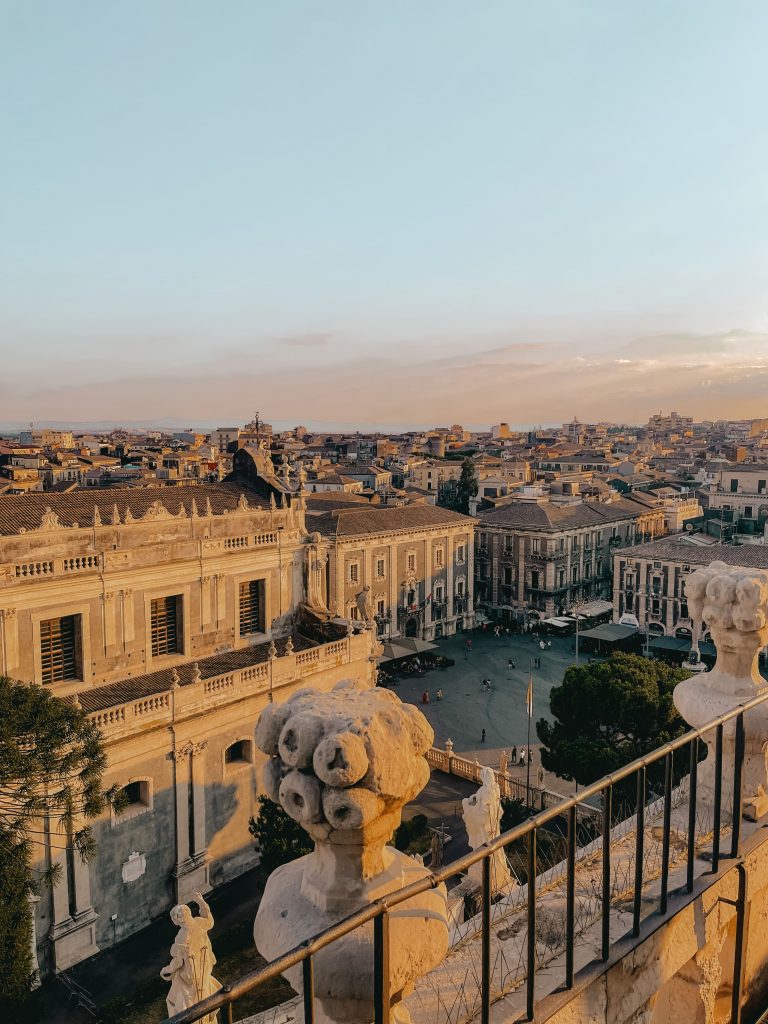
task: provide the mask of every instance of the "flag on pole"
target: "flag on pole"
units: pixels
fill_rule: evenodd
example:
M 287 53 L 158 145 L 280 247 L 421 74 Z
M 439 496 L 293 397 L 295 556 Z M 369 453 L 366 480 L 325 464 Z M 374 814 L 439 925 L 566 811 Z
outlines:
M 533 677 L 530 672 L 527 691 L 527 710 L 528 718 L 531 719 L 533 714 Z

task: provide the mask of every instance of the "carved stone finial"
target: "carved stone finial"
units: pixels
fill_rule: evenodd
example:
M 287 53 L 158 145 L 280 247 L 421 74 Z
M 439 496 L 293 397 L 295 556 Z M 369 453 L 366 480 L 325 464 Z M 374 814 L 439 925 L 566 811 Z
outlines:
M 93 526 L 97 527 L 102 525 L 100 510 L 97 504 L 94 506 L 93 521 Z
M 182 519 L 186 519 L 187 515 L 185 507 L 183 503 L 179 503 L 179 508 L 177 514 L 177 518 Z
M 710 672 L 694 676 L 678 684 L 673 695 L 675 705 L 689 725 L 699 728 L 757 694 L 765 685 L 758 668 L 759 651 L 768 641 L 768 574 L 764 571 L 741 569 L 716 561 L 692 574 L 686 580 L 686 594 L 692 617 L 699 624 L 706 621 L 717 650 L 717 662 Z M 745 798 L 760 796 L 759 787 L 768 792 L 768 779 L 764 746 L 768 737 L 768 707 L 762 705 L 744 714 L 745 746 L 743 785 Z M 735 719 L 723 726 L 722 807 L 728 806 L 732 792 L 733 768 L 735 748 Z M 713 800 L 715 735 L 711 733 L 706 739 L 709 749 L 708 756 L 699 768 L 699 791 L 709 800 Z
M 198 683 L 202 678 L 202 677 L 198 662 L 194 662 L 192 668 L 192 683 Z
M 270 661 L 273 661 L 277 656 L 277 649 L 275 643 L 271 639 L 268 649 L 268 656 Z
M 171 671 L 171 686 L 174 690 L 180 688 L 180 678 L 177 669 L 174 667 Z
M 237 503 L 237 510 L 241 512 L 249 511 L 250 507 L 245 495 L 241 493 L 239 496 Z
M 346 637 L 352 637 L 354 633 L 354 628 L 351 620 L 348 620 L 346 628 Z
M 289 635 L 286 642 L 284 654 L 287 656 L 294 654 L 294 646 L 293 641 L 291 636 Z
M 452 740 L 450 737 L 445 740 L 445 751 L 450 754 L 454 750 L 454 745 Z
M 71 696 L 71 702 L 75 708 L 81 709 L 82 705 L 80 701 L 77 692 Z
M 269 878 L 254 924 L 254 938 L 260 953 L 271 961 L 356 910 L 401 887 L 425 879 L 428 870 L 386 843 L 401 820 L 402 807 L 422 790 L 431 774 L 424 756 L 435 736 L 420 711 L 385 689 L 360 689 L 347 680 L 326 694 L 303 688 L 283 703 L 269 705 L 261 714 L 256 731 L 256 744 L 271 757 L 263 772 L 267 797 L 280 804 L 316 842 L 314 852 L 278 868 Z M 389 992 L 395 1005 L 416 981 L 442 961 L 448 947 L 447 896 L 443 884 L 402 903 L 389 919 Z M 358 930 L 314 954 L 315 990 L 324 1022 L 356 1021 L 362 1024 L 373 1020 L 373 928 Z M 290 984 L 301 991 L 301 966 L 285 971 Z
M 41 517 L 40 531 L 49 531 L 61 529 L 61 524 L 57 514 L 53 512 L 50 506 L 46 506 L 45 510 Z
M 190 514 L 191 518 L 198 518 L 199 514 L 197 504 L 195 498 L 192 498 L 191 505 L 191 510 Z
M 206 500 L 205 516 L 209 517 L 213 516 L 213 512 L 211 502 L 209 497 L 207 497 Z
M 275 509 L 275 501 L 274 492 L 271 492 L 270 495 L 269 501 L 270 505 L 270 509 L 273 510 Z
M 116 502 L 113 506 L 113 509 L 111 519 L 111 525 L 120 525 L 121 520 Z

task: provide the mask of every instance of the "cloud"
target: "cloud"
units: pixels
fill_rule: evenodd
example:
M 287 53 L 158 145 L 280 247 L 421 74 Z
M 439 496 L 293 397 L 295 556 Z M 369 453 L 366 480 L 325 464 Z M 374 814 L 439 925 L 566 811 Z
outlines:
M 737 418 L 762 415 L 768 386 L 768 335 L 741 330 L 715 335 L 690 334 L 645 336 L 597 353 L 555 344 L 522 342 L 487 348 L 469 340 L 459 355 L 419 355 L 417 342 L 401 341 L 379 346 L 375 358 L 366 358 L 364 347 L 345 358 L 326 356 L 306 371 L 282 365 L 262 354 L 251 373 L 242 361 L 218 359 L 204 367 L 115 376 L 106 373 L 97 381 L 59 377 L 56 386 L 42 387 L 40 379 L 26 380 L 24 390 L 8 385 L 2 400 L 4 421 L 100 419 L 155 420 L 172 416 L 194 421 L 248 419 L 255 400 L 267 420 L 288 421 L 386 422 L 404 424 L 456 422 L 487 425 L 502 420 L 517 424 L 563 422 L 575 415 L 586 421 L 644 422 L 652 411 L 674 408 L 700 419 Z M 302 347 L 322 346 L 328 335 L 310 334 L 281 340 Z
M 328 346 L 331 342 L 333 337 L 330 333 L 306 333 L 308 334 L 275 338 L 274 343 L 279 346 L 309 348 Z

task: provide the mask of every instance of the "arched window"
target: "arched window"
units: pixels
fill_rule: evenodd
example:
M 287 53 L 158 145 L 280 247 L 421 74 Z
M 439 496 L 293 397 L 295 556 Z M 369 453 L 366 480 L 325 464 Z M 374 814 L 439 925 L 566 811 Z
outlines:
M 246 739 L 240 739 L 231 744 L 226 748 L 224 757 L 225 765 L 237 765 L 248 764 L 252 762 L 252 745 L 250 740 Z
M 153 802 L 152 780 L 148 778 L 138 778 L 130 781 L 119 790 L 112 812 L 112 822 L 113 826 L 134 817 L 152 810 Z

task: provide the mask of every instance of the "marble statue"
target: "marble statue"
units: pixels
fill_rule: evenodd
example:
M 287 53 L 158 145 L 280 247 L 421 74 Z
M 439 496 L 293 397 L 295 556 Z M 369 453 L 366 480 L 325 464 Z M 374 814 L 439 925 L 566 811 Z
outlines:
M 402 807 L 422 790 L 431 774 L 424 755 L 433 743 L 433 732 L 421 712 L 386 689 L 360 689 L 346 680 L 327 693 L 302 688 L 282 704 L 271 704 L 260 714 L 255 742 L 270 758 L 263 774 L 268 797 L 281 805 L 315 841 L 314 852 L 278 868 L 270 876 L 254 923 L 254 938 L 260 953 L 270 961 L 363 906 L 429 874 L 425 868 L 387 843 L 401 819 Z M 400 1000 L 411 991 L 416 980 L 442 961 L 448 947 L 447 898 L 445 887 L 441 885 L 407 901 L 389 912 L 389 981 L 395 1021 L 410 1020 Z M 373 1019 L 373 926 L 371 922 L 313 955 L 317 1021 L 365 1024 Z M 301 992 L 302 972 L 300 965 L 285 972 L 295 990 Z
M 211 975 L 216 962 L 208 934 L 214 923 L 210 908 L 199 891 L 193 896 L 199 910 L 199 916 L 195 918 L 187 905 L 175 905 L 170 914 L 172 921 L 179 929 L 171 947 L 171 961 L 160 972 L 161 978 L 172 983 L 166 999 L 168 1016 L 171 1017 L 218 991 L 222 985 Z M 215 1024 L 217 1013 L 201 1018 L 203 1024 Z
M 687 723 L 696 729 L 757 695 L 767 686 L 758 669 L 759 650 L 768 642 L 768 574 L 764 571 L 741 569 L 716 561 L 691 574 L 686 581 L 686 594 L 692 617 L 699 625 L 706 623 L 717 649 L 717 662 L 710 672 L 694 676 L 678 684 L 674 691 L 674 703 Z M 762 802 L 767 804 L 766 744 L 768 740 L 768 706 L 762 705 L 745 714 L 745 752 L 743 787 L 745 802 Z M 723 746 L 723 809 L 729 805 L 732 792 L 735 728 L 735 719 L 724 727 Z M 714 758 L 715 734 L 714 729 L 706 739 L 709 750 L 707 758 L 699 767 L 699 793 L 703 799 L 712 799 L 714 786 Z
M 462 800 L 463 815 L 470 846 L 474 851 L 499 835 L 502 814 L 500 789 L 493 769 L 486 766 L 481 769 L 482 784 L 475 794 Z M 492 855 L 491 872 L 491 892 L 497 892 L 508 887 L 511 882 L 511 876 L 504 851 L 499 851 Z M 482 863 L 478 862 L 470 867 L 468 873 L 469 877 L 478 884 L 482 884 Z
M 361 620 L 365 623 L 366 627 L 370 628 L 374 621 L 373 605 L 370 590 L 370 586 L 366 584 L 356 596 L 356 602 Z

